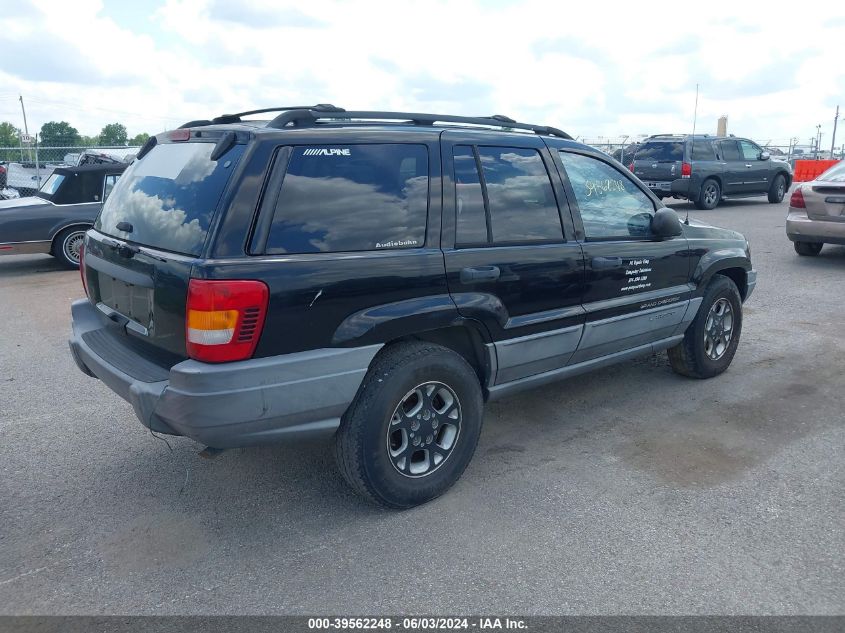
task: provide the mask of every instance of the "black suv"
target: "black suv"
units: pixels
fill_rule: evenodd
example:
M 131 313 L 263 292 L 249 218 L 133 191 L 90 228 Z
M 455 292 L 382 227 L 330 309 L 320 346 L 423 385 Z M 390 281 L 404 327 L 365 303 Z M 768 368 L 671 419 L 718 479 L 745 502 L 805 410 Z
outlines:
M 241 121 L 257 111 L 196 122 L 150 139 L 116 185 L 86 241 L 81 269 L 87 299 L 74 302 L 71 348 L 80 370 L 98 378 L 131 404 L 142 423 L 154 432 L 188 436 L 215 450 L 313 436 L 334 436 L 340 470 L 356 491 L 389 507 L 409 507 L 437 497 L 459 478 L 472 456 L 481 431 L 483 402 L 637 356 L 667 349 L 674 370 L 700 379 L 724 372 L 736 352 L 742 324 L 742 304 L 756 286 L 747 243 L 741 234 L 693 222 L 684 224 L 620 164 L 553 128 L 517 123 L 505 117 L 472 118 L 412 113 L 350 112 L 326 105 L 284 110 L 270 122 Z
M 659 135 L 650 137 L 639 146 L 629 167 L 659 198 L 668 197 L 685 198 L 693 202 L 697 208 L 706 210 L 715 208 L 724 197 L 745 197 L 767 195 L 769 202 L 780 203 L 792 182 L 791 166 L 787 162 L 772 160 L 769 153 L 753 142 L 742 138 L 701 135 Z

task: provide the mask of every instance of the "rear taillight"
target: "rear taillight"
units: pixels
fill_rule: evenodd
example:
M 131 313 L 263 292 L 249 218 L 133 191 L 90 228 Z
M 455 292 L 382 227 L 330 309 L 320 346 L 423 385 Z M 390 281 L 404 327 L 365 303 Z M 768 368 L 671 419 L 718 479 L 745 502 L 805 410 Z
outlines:
M 793 192 L 790 199 L 790 207 L 803 209 L 806 208 L 805 202 L 802 191 L 801 187 L 797 187 Z
M 682 165 L 681 174 L 682 178 L 688 178 L 691 176 L 692 168 L 691 164 L 684 162 Z
M 83 239 L 83 243 L 80 245 L 79 254 L 79 267 L 81 279 L 84 291 L 87 298 L 88 294 L 86 275 L 84 261 L 85 244 Z
M 632 162 L 628 165 L 628 169 L 633 173 L 635 168 L 634 162 Z
M 266 313 L 269 293 L 266 285 L 260 281 L 248 280 L 205 280 L 191 279 L 189 283 L 186 311 L 186 346 L 188 355 L 193 359 L 206 362 L 222 362 L 244 360 L 252 356 L 262 331 Z

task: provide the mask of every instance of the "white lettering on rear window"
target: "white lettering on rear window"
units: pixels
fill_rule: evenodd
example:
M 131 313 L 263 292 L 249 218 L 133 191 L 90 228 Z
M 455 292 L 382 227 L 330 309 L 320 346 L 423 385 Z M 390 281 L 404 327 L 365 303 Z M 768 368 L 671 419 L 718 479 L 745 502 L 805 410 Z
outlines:
M 347 148 L 310 148 L 303 151 L 303 156 L 351 156 L 351 150 Z

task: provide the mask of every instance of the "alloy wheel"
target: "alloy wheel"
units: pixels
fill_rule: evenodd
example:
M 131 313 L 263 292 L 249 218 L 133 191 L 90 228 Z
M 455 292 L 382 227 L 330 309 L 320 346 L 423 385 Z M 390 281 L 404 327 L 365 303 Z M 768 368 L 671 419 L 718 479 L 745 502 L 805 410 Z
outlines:
M 457 442 L 460 433 L 462 417 L 460 401 L 454 391 L 444 383 L 431 381 L 419 385 L 405 395 L 394 410 L 387 430 L 386 445 L 389 457 L 395 469 L 401 474 L 408 477 L 423 477 L 429 475 L 442 466 L 451 454 Z
M 722 358 L 728 349 L 733 335 L 734 315 L 730 302 L 724 298 L 720 298 L 711 307 L 704 328 L 704 352 L 710 360 L 716 361 Z

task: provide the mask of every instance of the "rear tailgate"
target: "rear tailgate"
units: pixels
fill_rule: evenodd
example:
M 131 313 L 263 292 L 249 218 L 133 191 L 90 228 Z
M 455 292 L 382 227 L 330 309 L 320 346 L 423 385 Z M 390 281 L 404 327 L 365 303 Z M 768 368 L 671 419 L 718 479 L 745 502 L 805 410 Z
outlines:
M 643 144 L 634 155 L 634 174 L 650 186 L 654 183 L 669 182 L 681 177 L 681 168 L 684 158 L 684 142 L 680 141 L 650 141 Z
M 116 184 L 86 241 L 83 270 L 90 300 L 104 317 L 115 323 L 111 333 L 131 338 L 134 347 L 177 361 L 186 358 L 185 316 L 188 287 L 193 266 L 202 256 L 214 219 L 228 183 L 243 153 L 244 145 L 232 144 L 219 158 L 215 149 L 218 139 L 212 137 L 209 142 L 158 143 L 129 167 Z

